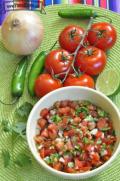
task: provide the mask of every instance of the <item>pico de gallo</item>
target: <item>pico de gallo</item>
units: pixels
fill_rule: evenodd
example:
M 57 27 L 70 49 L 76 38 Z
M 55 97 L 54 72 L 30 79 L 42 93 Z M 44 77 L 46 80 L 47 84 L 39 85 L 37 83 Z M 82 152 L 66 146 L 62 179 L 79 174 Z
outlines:
M 40 111 L 40 117 L 37 123 L 37 132 L 35 138 L 35 140 L 40 157 L 51 167 L 57 170 L 69 173 L 79 173 L 89 171 L 94 169 L 100 166 L 106 162 L 111 156 L 114 149 L 114 146 L 116 141 L 116 137 L 112 122 L 110 115 L 101 108 L 87 101 L 78 101 L 65 100 L 61 101 L 57 101 L 53 106 L 49 108 L 45 108 Z

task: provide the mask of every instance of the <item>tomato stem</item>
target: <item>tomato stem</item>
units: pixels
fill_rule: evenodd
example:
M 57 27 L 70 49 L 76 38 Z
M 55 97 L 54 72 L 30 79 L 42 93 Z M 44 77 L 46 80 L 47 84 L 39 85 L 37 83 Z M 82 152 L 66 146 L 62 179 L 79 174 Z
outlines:
M 66 79 L 70 71 L 71 67 L 72 67 L 75 72 L 75 74 L 76 72 L 78 76 L 78 74 L 77 70 L 76 70 L 74 65 L 76 60 L 76 57 L 80 48 L 81 48 L 81 45 L 82 47 L 86 36 L 88 33 L 88 32 L 91 28 L 92 24 L 94 20 L 94 19 L 92 16 L 89 21 L 88 26 L 81 39 L 81 40 L 74 53 L 74 56 L 73 61 L 71 65 L 67 71 L 66 71 L 64 79 L 62 81 L 63 84 Z

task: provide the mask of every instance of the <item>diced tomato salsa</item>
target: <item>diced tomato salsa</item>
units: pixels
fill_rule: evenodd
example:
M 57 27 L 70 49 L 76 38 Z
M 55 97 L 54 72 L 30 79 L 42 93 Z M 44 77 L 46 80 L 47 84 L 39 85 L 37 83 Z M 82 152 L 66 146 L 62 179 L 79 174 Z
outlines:
M 115 132 L 113 128 L 112 122 L 109 114 L 99 107 L 87 101 L 76 101 L 65 100 L 56 102 L 53 106 L 49 108 L 45 108 L 40 111 L 40 117 L 38 121 L 38 128 L 39 134 L 36 135 L 35 140 L 40 156 L 48 165 L 57 170 L 69 173 L 77 173 L 89 171 L 94 169 L 100 166 L 106 162 L 111 156 L 113 151 L 116 140 Z

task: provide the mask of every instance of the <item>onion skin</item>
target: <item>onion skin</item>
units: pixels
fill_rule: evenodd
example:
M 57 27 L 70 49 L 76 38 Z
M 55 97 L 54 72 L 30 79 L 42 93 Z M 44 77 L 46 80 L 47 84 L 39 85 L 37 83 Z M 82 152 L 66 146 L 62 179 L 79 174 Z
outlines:
M 33 53 L 40 45 L 43 39 L 44 29 L 44 28 L 41 21 L 39 16 L 35 13 L 31 11 L 27 11 L 23 10 L 21 11 L 15 11 L 8 14 L 10 15 L 8 15 L 3 23 L 1 30 L 2 36 L 2 40 L 5 47 L 8 51 L 17 55 L 28 55 Z

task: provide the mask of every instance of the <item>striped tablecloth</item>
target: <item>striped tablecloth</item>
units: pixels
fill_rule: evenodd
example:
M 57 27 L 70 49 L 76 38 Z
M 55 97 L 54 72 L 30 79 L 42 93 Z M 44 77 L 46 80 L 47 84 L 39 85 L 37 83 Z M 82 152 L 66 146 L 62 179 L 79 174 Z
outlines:
M 95 6 L 104 8 L 109 9 L 118 13 L 120 13 L 120 0 L 0 0 L 0 23 L 1 25 L 4 19 L 7 14 L 6 10 L 10 10 L 10 9 L 14 8 L 14 9 L 18 7 L 14 6 L 13 7 L 13 2 L 17 4 L 19 4 L 21 9 L 25 9 L 26 3 L 29 5 L 30 5 L 31 9 L 39 8 L 40 4 L 40 1 L 43 1 L 43 3 L 45 6 L 57 4 L 69 4 L 67 3 L 71 4 L 80 3 L 84 4 L 95 5 Z

